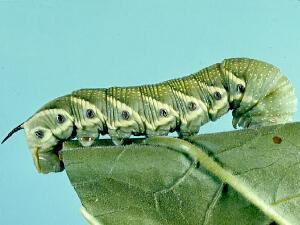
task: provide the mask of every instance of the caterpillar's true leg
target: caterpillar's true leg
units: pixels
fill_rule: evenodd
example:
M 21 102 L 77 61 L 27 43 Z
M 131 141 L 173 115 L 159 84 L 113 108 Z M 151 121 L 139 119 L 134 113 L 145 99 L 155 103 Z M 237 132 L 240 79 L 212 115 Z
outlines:
M 178 131 L 177 130 L 178 137 L 181 139 L 186 139 L 191 136 L 195 135 L 199 132 L 199 128 L 196 132 L 196 129 L 195 131 L 185 132 L 180 131 L 182 130 Z

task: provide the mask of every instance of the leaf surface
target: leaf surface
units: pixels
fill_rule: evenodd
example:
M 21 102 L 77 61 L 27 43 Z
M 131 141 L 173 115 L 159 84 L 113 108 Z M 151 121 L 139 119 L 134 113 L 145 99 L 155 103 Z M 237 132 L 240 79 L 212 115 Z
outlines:
M 282 224 L 299 224 L 300 214 L 300 141 L 298 137 L 300 132 L 300 122 L 291 124 L 271 126 L 262 128 L 193 136 L 186 141 L 166 137 L 149 139 L 148 144 L 142 144 L 140 140 L 136 140 L 134 144 L 123 146 L 113 146 L 110 141 L 102 140 L 98 141 L 95 146 L 83 148 L 75 141 L 66 143 L 63 150 L 63 159 L 68 176 L 86 210 L 102 224 L 145 224 L 150 225 L 167 224 L 246 225 L 270 224 L 273 220 Z

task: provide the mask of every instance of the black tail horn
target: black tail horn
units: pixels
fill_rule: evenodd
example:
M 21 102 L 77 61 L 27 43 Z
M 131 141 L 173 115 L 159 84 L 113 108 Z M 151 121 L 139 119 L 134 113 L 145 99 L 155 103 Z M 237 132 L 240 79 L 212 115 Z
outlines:
M 1 143 L 2 144 L 8 139 L 15 133 L 20 130 L 24 128 L 22 126 L 23 124 L 24 123 L 21 124 L 10 131 L 9 134 L 5 137 Z

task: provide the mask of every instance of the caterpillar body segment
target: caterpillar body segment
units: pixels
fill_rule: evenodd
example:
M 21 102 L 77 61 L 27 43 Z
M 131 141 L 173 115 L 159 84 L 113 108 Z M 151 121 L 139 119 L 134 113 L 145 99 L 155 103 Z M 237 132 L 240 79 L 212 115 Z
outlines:
M 62 171 L 63 165 L 58 156 L 59 151 L 63 142 L 76 137 L 83 146 L 90 146 L 100 135 L 109 134 L 115 144 L 122 144 L 124 139 L 130 138 L 132 135 L 159 136 L 165 135 L 176 130 L 181 138 L 197 133 L 202 125 L 210 121 L 214 121 L 229 111 L 233 109 L 233 126 L 254 127 L 288 122 L 296 110 L 297 101 L 293 88 L 287 78 L 283 76 L 279 69 L 272 65 L 255 59 L 239 58 L 232 58 L 213 65 L 188 76 L 179 79 L 175 79 L 156 84 L 130 87 L 117 87 L 93 89 L 82 89 L 65 96 L 60 97 L 48 103 L 25 122 L 10 132 L 3 142 L 7 140 L 13 133 L 21 129 L 25 129 L 26 138 L 36 166 L 39 171 L 45 173 Z

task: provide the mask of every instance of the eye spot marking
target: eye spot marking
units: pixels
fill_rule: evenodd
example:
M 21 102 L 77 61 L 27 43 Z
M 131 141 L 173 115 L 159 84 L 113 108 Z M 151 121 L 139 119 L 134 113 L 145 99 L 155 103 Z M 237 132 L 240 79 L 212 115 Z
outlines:
M 241 84 L 238 84 L 237 87 L 237 91 L 241 93 L 244 93 L 245 91 L 245 86 Z
M 168 113 L 166 109 L 162 108 L 162 110 L 161 108 L 159 113 L 161 117 L 167 117 L 168 115 Z
M 64 115 L 60 114 L 58 114 L 56 118 L 57 122 L 60 124 L 64 123 L 66 119 Z
M 282 138 L 278 136 L 274 136 L 272 139 L 274 144 L 281 144 L 282 142 Z
M 42 139 L 44 136 L 44 132 L 42 130 L 38 130 L 34 132 L 35 136 L 39 139 Z
M 94 110 L 90 109 L 87 109 L 86 112 L 86 117 L 90 119 L 94 118 L 95 117 L 95 113 Z
M 197 108 L 197 107 L 196 103 L 191 101 L 192 102 L 187 103 L 189 104 L 187 105 L 189 110 L 191 111 L 195 111 Z
M 124 110 L 123 112 L 122 110 L 121 116 L 124 120 L 128 120 L 130 116 L 128 111 Z
M 216 100 L 221 100 L 222 96 L 220 92 L 216 91 L 216 93 L 215 91 L 213 95 Z

